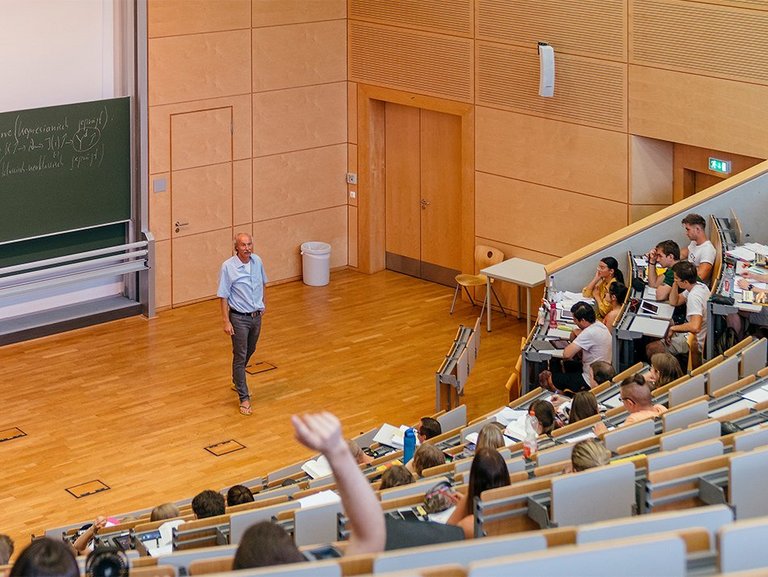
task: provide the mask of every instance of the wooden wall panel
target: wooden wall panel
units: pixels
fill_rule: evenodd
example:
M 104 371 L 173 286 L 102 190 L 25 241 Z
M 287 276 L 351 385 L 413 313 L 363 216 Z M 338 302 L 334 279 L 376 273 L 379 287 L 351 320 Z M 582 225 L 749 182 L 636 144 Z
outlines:
M 347 97 L 348 107 L 348 143 L 357 144 L 357 83 L 350 82 L 348 85 L 348 93 Z
M 166 190 L 161 192 L 155 192 L 150 186 L 149 197 L 149 211 L 150 229 L 155 237 L 156 241 L 164 240 L 170 238 L 170 223 L 171 219 L 170 212 L 171 186 L 170 173 L 162 173 L 157 175 L 153 175 L 153 179 L 161 179 L 165 181 L 166 185 Z
M 149 41 L 149 80 L 148 99 L 150 105 L 155 105 L 196 100 L 249 93 L 250 89 L 250 30 L 245 30 L 153 39 Z
M 253 221 L 261 221 L 346 204 L 346 185 L 344 177 L 346 166 L 346 144 L 312 149 L 257 158 L 253 162 Z
M 358 267 L 358 241 L 357 237 L 358 233 L 357 210 L 357 206 L 348 206 L 348 265 L 352 267 Z
M 630 61 L 635 64 L 642 64 L 763 84 L 768 84 L 768 65 L 764 56 L 768 53 L 768 12 L 714 5 L 705 3 L 675 0 L 632 0 L 632 38 Z
M 350 80 L 442 97 L 467 102 L 473 99 L 473 64 L 472 41 L 461 38 L 412 31 L 354 21 L 349 22 L 349 70 Z
M 673 202 L 673 145 L 668 142 L 636 136 L 630 136 L 630 152 L 631 156 L 630 169 L 631 174 L 630 187 L 630 202 L 634 204 L 659 205 L 667 205 Z
M 726 151 L 758 158 L 768 158 L 768 117 L 765 113 L 765 104 L 768 100 L 768 87 L 764 86 L 641 66 L 630 66 L 629 117 L 631 133 L 657 139 Z
M 547 42 L 555 48 L 556 53 L 579 54 L 622 61 L 626 60 L 626 0 L 580 0 L 576 2 L 564 2 L 560 0 L 518 0 L 514 2 L 507 0 L 477 0 L 477 38 L 521 45 L 534 48 L 539 41 Z
M 169 171 L 171 164 L 170 127 L 171 119 L 174 115 L 203 110 L 231 107 L 233 128 L 232 143 L 234 159 L 243 159 L 251 157 L 252 138 L 251 131 L 252 116 L 250 94 L 240 96 L 161 106 L 154 106 L 149 108 L 149 147 L 150 175 Z
M 237 29 L 246 29 L 251 27 L 251 0 L 218 0 L 214 2 L 207 0 L 149 0 L 148 5 L 148 34 L 149 38 L 187 34 L 194 34 Z
M 539 58 L 535 48 L 522 48 L 484 42 L 477 42 L 476 104 L 507 108 L 518 111 L 618 130 L 626 130 L 626 65 L 619 63 L 557 53 L 555 59 L 555 83 L 554 98 L 545 98 L 538 96 L 539 76 Z
M 314 147 L 343 143 L 347 141 L 347 83 L 330 84 L 253 94 L 253 149 L 254 157 Z
M 232 254 L 232 244 L 233 232 L 231 227 L 199 234 L 176 238 L 173 241 L 173 251 L 171 257 L 173 272 L 172 298 L 174 305 L 206 298 L 212 298 L 216 295 L 218 275 L 222 262 Z
M 188 223 L 178 233 L 174 232 L 174 238 L 232 226 L 233 194 L 232 188 L 233 174 L 231 162 L 210 165 L 183 170 L 174 170 L 172 174 L 173 193 L 171 197 L 171 212 L 173 217 Z
M 172 281 L 171 280 L 172 273 L 171 264 L 171 240 L 163 240 L 155 243 L 155 260 L 154 264 L 155 278 L 155 303 L 157 308 L 170 307 L 172 303 L 171 294 Z
M 473 5 L 472 0 L 452 0 L 448 2 L 441 0 L 399 0 L 395 2 L 388 0 L 349 0 L 349 15 L 350 19 L 356 19 L 455 35 L 471 36 L 473 32 Z
M 252 37 L 253 56 L 252 60 L 253 72 L 253 91 L 255 92 L 333 82 L 346 81 L 346 20 L 329 21 L 254 29 Z
M 626 135 L 614 132 L 481 107 L 477 107 L 476 170 L 506 176 L 622 202 L 627 202 L 627 176 L 628 148 Z M 594 165 L 599 158 L 599 171 Z
M 252 0 L 252 23 L 254 27 L 277 26 L 307 22 L 345 18 L 347 14 L 346 0 Z
M 301 277 L 301 268 L 300 246 L 303 242 L 314 241 L 328 242 L 332 247 L 330 267 L 339 267 L 347 264 L 347 205 L 343 206 L 278 218 L 254 223 L 254 244 L 256 251 L 268 265 L 267 270 L 270 279 L 287 279 Z
M 349 144 L 347 147 L 347 172 L 349 173 L 358 174 L 358 161 L 357 156 L 358 152 L 358 148 L 356 144 Z M 359 184 L 347 184 L 347 203 L 356 207 L 358 200 L 357 195 Z M 354 197 L 350 194 L 354 192 Z
M 557 256 L 564 255 L 580 247 L 622 227 L 627 224 L 627 209 L 625 204 L 479 172 L 476 178 L 476 235 L 485 238 Z
M 668 204 L 663 205 L 629 205 L 629 222 L 630 224 L 638 221 L 668 206 Z
M 173 115 L 171 119 L 173 137 L 172 142 L 171 159 L 173 171 L 228 161 L 232 159 L 232 141 L 231 137 L 232 111 L 229 107 L 198 111 Z
M 235 226 L 249 224 L 253 221 L 252 192 L 252 159 L 246 159 L 233 162 L 233 223 Z

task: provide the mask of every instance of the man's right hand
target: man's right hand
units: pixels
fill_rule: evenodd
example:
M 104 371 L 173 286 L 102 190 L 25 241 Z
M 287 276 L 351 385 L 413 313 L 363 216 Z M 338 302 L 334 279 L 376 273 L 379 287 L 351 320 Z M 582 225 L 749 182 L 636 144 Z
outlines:
M 230 321 L 226 320 L 224 323 L 224 325 L 223 329 L 226 334 L 231 336 L 235 334 L 234 328 Z

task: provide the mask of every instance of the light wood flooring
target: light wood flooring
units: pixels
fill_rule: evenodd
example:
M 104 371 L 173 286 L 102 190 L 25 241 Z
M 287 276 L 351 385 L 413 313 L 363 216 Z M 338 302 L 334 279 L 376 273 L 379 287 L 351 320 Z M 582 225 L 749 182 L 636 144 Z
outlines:
M 160 313 L 156 319 L 131 318 L 0 348 L 0 385 L 3 397 L 0 430 L 19 427 L 27 436 L 0 443 L 0 531 L 11 535 L 21 547 L 45 528 L 93 518 L 97 514 L 114 515 L 190 496 L 205 488 L 220 489 L 306 457 L 310 453 L 294 440 L 289 418 L 293 413 L 326 409 L 339 415 L 349 437 L 385 422 L 395 424 L 412 423 L 434 411 L 434 373 L 450 345 L 460 322 L 472 325 L 480 309 L 460 301 L 453 316 L 448 315 L 453 289 L 387 271 L 370 276 L 347 270 L 333 273 L 328 287 L 309 287 L 297 282 L 268 288 L 263 332 L 254 358 L 275 364 L 277 369 L 248 377 L 255 411 L 252 417 L 239 416 L 236 394 L 230 390 L 230 340 L 222 331 L 218 301 L 209 301 Z M 504 386 L 518 354 L 526 322 L 495 313 L 493 333 L 482 330 L 480 356 L 467 385 L 465 400 L 471 418 L 506 403 Z M 98 479 L 111 489 L 76 500 L 64 489 Z M 246 448 L 218 458 L 203 448 L 231 439 L 241 442 Z

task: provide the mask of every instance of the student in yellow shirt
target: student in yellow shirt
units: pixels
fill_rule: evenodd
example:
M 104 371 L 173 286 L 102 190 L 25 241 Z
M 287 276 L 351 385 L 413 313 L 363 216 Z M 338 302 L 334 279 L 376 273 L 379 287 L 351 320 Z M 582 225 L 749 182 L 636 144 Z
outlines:
M 623 273 L 618 269 L 618 261 L 612 257 L 604 257 L 598 264 L 595 275 L 588 285 L 582 291 L 583 296 L 594 298 L 596 302 L 596 309 L 597 319 L 602 321 L 605 316 L 612 308 L 612 302 L 610 298 L 609 287 L 612 283 L 617 282 L 624 283 Z

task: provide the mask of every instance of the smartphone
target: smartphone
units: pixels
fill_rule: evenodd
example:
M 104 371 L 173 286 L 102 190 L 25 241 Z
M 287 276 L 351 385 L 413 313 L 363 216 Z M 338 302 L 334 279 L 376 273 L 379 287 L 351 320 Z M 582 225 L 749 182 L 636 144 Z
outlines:
M 641 307 L 643 310 L 651 313 L 654 314 L 658 313 L 659 308 L 658 305 L 648 302 L 644 301 Z

